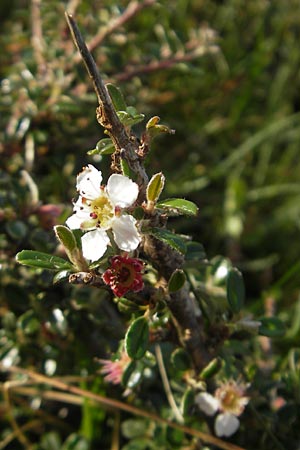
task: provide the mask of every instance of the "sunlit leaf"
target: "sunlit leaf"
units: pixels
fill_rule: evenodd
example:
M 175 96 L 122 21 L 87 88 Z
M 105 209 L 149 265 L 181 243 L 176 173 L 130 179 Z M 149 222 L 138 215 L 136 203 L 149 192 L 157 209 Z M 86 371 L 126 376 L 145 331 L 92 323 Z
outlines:
M 157 204 L 157 206 L 166 210 L 171 214 L 178 215 L 183 215 L 194 216 L 196 215 L 198 211 L 198 207 L 192 202 L 187 200 L 178 198 L 173 198 L 175 199 L 168 199 L 161 201 Z
M 23 250 L 16 255 L 16 259 L 20 264 L 29 266 L 37 268 L 52 270 L 57 270 L 72 269 L 73 266 L 67 261 L 59 257 L 55 256 L 45 253 L 39 252 L 32 250 Z
M 163 174 L 161 172 L 152 176 L 152 177 L 148 184 L 146 192 L 146 196 L 148 201 L 151 202 L 157 202 L 158 199 L 164 187 L 165 182 L 165 178 Z

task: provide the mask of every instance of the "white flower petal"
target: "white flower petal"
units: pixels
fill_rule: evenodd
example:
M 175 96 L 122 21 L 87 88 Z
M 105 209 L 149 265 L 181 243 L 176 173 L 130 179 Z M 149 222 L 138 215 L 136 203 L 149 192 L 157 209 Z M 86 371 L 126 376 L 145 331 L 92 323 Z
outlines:
M 96 169 L 93 165 L 89 164 L 88 166 L 83 168 L 82 172 L 78 173 L 76 186 L 77 190 L 80 194 L 82 196 L 89 199 L 94 199 L 98 197 L 100 192 L 100 189 L 102 181 L 102 173 Z
M 91 262 L 98 260 L 105 252 L 110 241 L 105 231 L 97 228 L 96 230 L 90 231 L 84 234 L 82 238 L 81 237 L 83 256 L 87 259 L 93 261 Z
M 134 203 L 137 198 L 139 190 L 137 184 L 127 177 L 119 174 L 112 174 L 108 180 L 107 187 L 107 191 L 110 201 L 115 205 L 113 206 L 118 206 L 122 208 L 130 206 Z
M 74 213 L 73 215 L 69 217 L 66 221 L 66 225 L 71 229 L 80 229 L 80 226 L 82 222 L 82 220 L 78 215 Z
M 195 401 L 198 406 L 205 414 L 209 416 L 213 416 L 217 411 L 219 408 L 219 401 L 214 397 L 210 394 L 206 392 L 202 392 L 204 393 L 200 393 L 195 397 Z
M 116 217 L 113 223 L 112 228 L 114 236 L 114 239 L 118 247 L 123 250 L 128 252 L 136 249 L 141 241 L 141 238 L 138 233 L 136 226 L 136 221 L 133 216 L 129 215 L 124 215 L 119 217 Z
M 238 429 L 240 424 L 239 419 L 235 416 L 229 413 L 224 413 L 218 415 L 215 421 L 215 432 L 218 437 L 222 437 L 223 436 L 228 437 L 235 433 Z

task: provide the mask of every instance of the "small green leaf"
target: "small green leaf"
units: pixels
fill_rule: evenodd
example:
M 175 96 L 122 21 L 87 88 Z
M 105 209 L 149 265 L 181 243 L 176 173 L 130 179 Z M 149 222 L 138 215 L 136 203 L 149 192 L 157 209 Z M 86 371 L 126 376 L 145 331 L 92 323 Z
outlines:
M 215 358 L 211 361 L 209 363 L 201 372 L 199 376 L 200 379 L 205 380 L 206 380 L 213 377 L 215 374 L 219 372 L 222 366 L 222 360 L 218 357 L 216 358 Z
M 54 432 L 50 432 L 42 435 L 41 444 L 41 448 L 44 450 L 61 450 L 62 446 L 60 437 L 58 433 Z
M 262 323 L 261 324 L 259 328 L 259 334 L 265 336 L 272 337 L 270 338 L 280 337 L 284 336 L 286 331 L 285 327 L 282 321 L 276 317 L 263 317 L 258 319 L 258 321 Z
M 184 271 L 181 269 L 176 269 L 172 274 L 169 280 L 168 285 L 168 289 L 170 293 L 175 292 L 179 290 L 184 286 L 186 279 L 186 277 Z
M 64 247 L 67 253 L 72 253 L 77 247 L 77 243 L 75 237 L 73 233 L 68 227 L 62 225 L 58 225 L 54 227 L 54 229 L 56 236 L 60 242 Z
M 18 318 L 17 325 L 22 331 L 25 335 L 32 335 L 38 332 L 40 328 L 40 322 L 36 316 L 33 310 L 28 310 Z
M 71 433 L 68 437 L 61 448 L 61 450 L 89 450 L 90 446 L 90 445 L 86 438 L 76 433 Z
M 16 255 L 16 259 L 20 264 L 29 266 L 37 268 L 52 270 L 65 270 L 72 269 L 72 265 L 67 261 L 59 257 L 40 252 L 35 251 L 31 250 L 23 250 Z
M 144 355 L 146 351 L 148 346 L 149 336 L 149 327 L 148 322 L 146 318 L 142 316 L 133 321 L 127 331 L 125 338 L 125 347 L 128 354 L 130 358 L 135 359 L 140 359 Z
M 144 308 L 145 307 L 140 307 L 137 303 L 130 300 L 124 297 L 122 297 L 118 299 L 117 305 L 120 312 L 125 313 L 130 313 L 138 311 Z
M 122 433 L 127 439 L 131 439 L 145 435 L 146 432 L 149 427 L 149 423 L 144 419 L 128 419 L 122 422 Z
M 186 243 L 187 252 L 186 250 L 186 260 L 189 261 L 201 261 L 205 259 L 206 259 L 206 254 L 203 245 L 200 243 L 192 241 L 190 241 Z
M 130 168 L 127 161 L 125 160 L 127 159 L 121 159 L 120 163 L 122 172 L 123 175 L 128 177 L 131 178 L 130 176 L 131 174 Z
M 14 239 L 15 240 L 19 240 L 23 239 L 26 235 L 28 231 L 28 229 L 27 225 L 23 222 L 18 220 L 13 220 L 15 221 L 8 221 L 6 224 L 6 230 L 10 237 Z
M 158 228 L 155 228 L 151 229 L 151 234 L 158 239 L 165 243 L 178 252 L 182 254 L 185 254 L 186 250 L 186 244 L 184 240 L 179 236 L 165 229 Z
M 123 125 L 129 127 L 134 125 L 144 120 L 144 114 L 138 114 L 134 107 L 127 107 L 126 111 L 118 111 L 117 114 L 119 118 Z
M 245 289 L 242 274 L 235 268 L 231 268 L 228 273 L 227 280 L 227 297 L 228 303 L 233 313 L 238 313 L 242 308 L 244 303 L 245 295 Z
M 105 139 L 101 139 L 96 145 L 96 148 L 86 153 L 89 155 L 93 155 L 97 154 L 102 155 L 109 155 L 115 152 L 115 148 L 111 139 L 109 138 L 103 138 Z
M 125 368 L 122 374 L 122 378 L 121 382 L 122 386 L 126 387 L 127 386 L 130 379 L 136 368 L 136 366 L 137 362 L 134 360 L 130 362 L 129 362 L 127 366 Z
M 191 360 L 188 354 L 184 349 L 180 348 L 177 348 L 171 355 L 171 362 L 175 369 L 181 372 L 189 370 L 191 367 Z
M 120 89 L 116 86 L 110 83 L 109 82 L 106 86 L 108 90 L 110 96 L 112 100 L 113 105 L 116 111 L 126 111 L 127 106 L 122 93 Z
M 69 277 L 70 273 L 70 271 L 68 270 L 62 270 L 55 274 L 53 278 L 53 282 L 54 284 L 57 283 L 64 281 Z
M 155 116 L 150 119 L 149 120 L 146 125 L 146 129 L 149 129 L 156 126 L 159 122 L 160 121 L 160 117 L 159 116 Z
M 170 213 L 174 215 L 183 215 L 194 216 L 196 215 L 198 211 L 198 207 L 192 202 L 187 200 L 178 198 L 173 198 L 175 199 L 168 199 L 161 201 L 156 205 L 159 207 L 165 209 Z
M 158 135 L 162 133 L 174 134 L 176 132 L 168 127 L 169 126 L 163 125 L 159 125 L 160 120 L 159 116 L 154 116 L 147 122 L 146 127 L 147 133 L 151 140 L 152 139 L 154 138 Z
M 165 182 L 165 178 L 163 174 L 161 172 L 152 176 L 152 177 L 148 184 L 146 192 L 147 199 L 149 202 L 153 202 L 156 203 L 164 187 Z
M 181 406 L 181 410 L 184 417 L 189 417 L 191 416 L 191 412 L 195 406 L 195 393 L 193 389 L 189 388 L 185 391 L 185 392 L 182 398 Z

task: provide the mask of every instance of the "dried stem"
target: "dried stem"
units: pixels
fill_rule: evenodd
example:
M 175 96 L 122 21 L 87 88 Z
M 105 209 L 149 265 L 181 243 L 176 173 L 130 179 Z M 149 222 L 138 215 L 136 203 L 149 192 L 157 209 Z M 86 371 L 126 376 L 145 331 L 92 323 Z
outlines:
M 26 375 L 37 383 L 45 384 L 66 392 L 77 395 L 84 398 L 90 399 L 103 406 L 110 409 L 125 411 L 139 417 L 143 417 L 178 430 L 200 439 L 204 442 L 212 444 L 223 450 L 246 450 L 242 448 L 195 429 L 176 423 L 172 422 L 146 410 L 140 409 L 132 405 L 127 404 L 120 401 L 105 397 L 63 382 L 60 379 L 46 376 L 30 370 L 27 370 L 16 367 L 5 368 L 0 364 L 0 369 L 8 372 Z

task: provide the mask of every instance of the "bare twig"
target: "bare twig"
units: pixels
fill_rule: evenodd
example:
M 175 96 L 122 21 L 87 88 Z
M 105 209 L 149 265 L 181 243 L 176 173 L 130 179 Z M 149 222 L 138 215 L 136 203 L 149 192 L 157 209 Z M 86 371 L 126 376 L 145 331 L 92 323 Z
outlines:
M 97 117 L 98 121 L 106 130 L 113 142 L 118 155 L 122 154 L 137 177 L 137 182 L 140 188 L 139 195 L 139 201 L 145 196 L 146 187 L 148 182 L 148 177 L 141 161 L 138 155 L 139 146 L 137 140 L 129 134 L 125 126 L 120 121 L 117 115 L 106 87 L 101 77 L 95 62 L 87 47 L 79 29 L 75 21 L 72 16 L 66 13 L 66 19 L 72 34 L 73 39 L 80 53 L 92 82 L 98 99 L 99 106 L 97 110 Z
M 157 0 L 145 0 L 140 2 L 136 1 L 131 1 L 122 14 L 114 20 L 110 21 L 108 25 L 103 29 L 87 43 L 87 47 L 90 52 L 94 50 L 98 46 L 102 43 L 107 36 L 130 20 L 141 11 L 141 10 L 153 5 Z M 77 63 L 81 60 L 80 55 L 76 54 L 73 63 Z
M 224 441 L 213 436 L 180 424 L 172 422 L 146 410 L 143 410 L 131 405 L 109 398 L 94 393 L 65 383 L 56 378 L 46 376 L 30 370 L 23 369 L 13 366 L 7 368 L 3 367 L 0 362 L 0 369 L 8 372 L 26 375 L 37 383 L 47 384 L 60 390 L 77 395 L 81 397 L 90 399 L 109 409 L 120 410 L 136 415 L 139 417 L 143 417 L 178 430 L 200 439 L 204 442 L 212 444 L 223 450 L 246 450 L 242 448 Z

